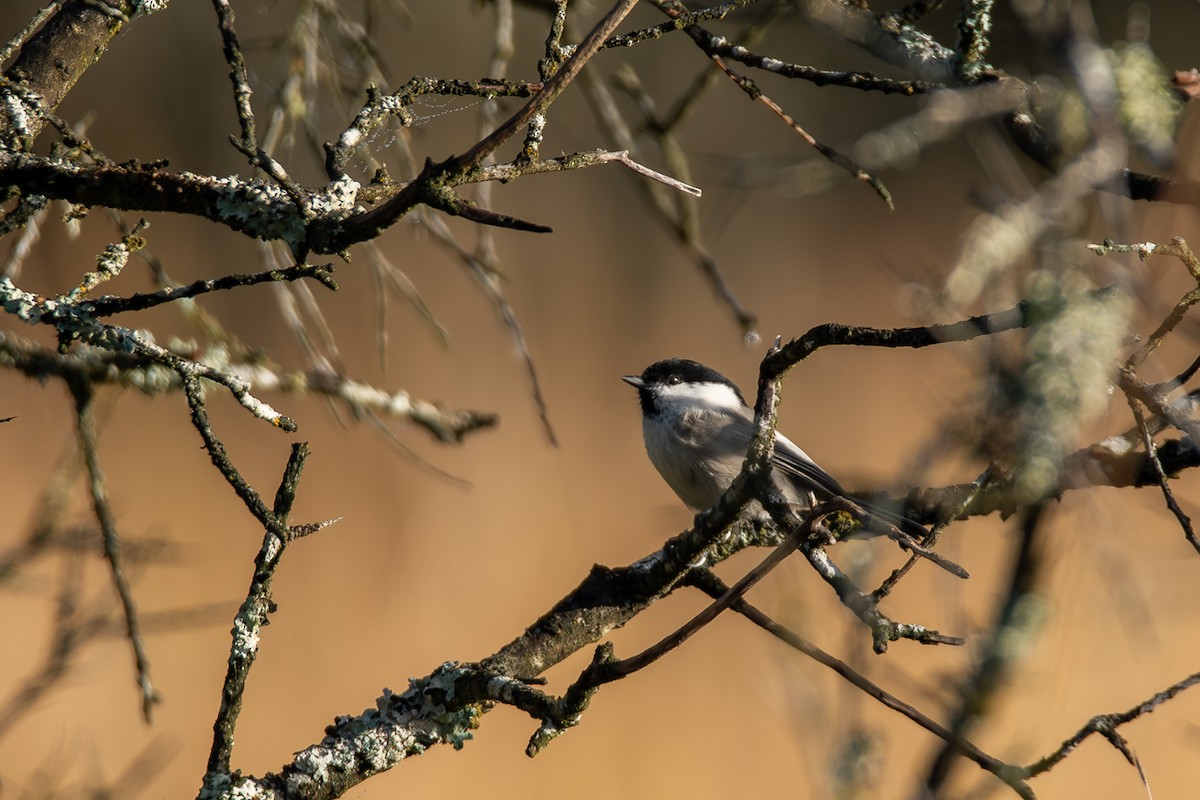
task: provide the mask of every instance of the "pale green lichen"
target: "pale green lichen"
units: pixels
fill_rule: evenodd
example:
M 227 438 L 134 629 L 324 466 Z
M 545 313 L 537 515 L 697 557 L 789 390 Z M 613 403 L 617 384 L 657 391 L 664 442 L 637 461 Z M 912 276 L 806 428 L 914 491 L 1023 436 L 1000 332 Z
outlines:
M 6 116 L 13 131 L 17 137 L 25 137 L 31 135 L 32 123 L 26 104 L 11 91 L 4 91 L 3 96 L 3 102 Z
M 206 776 L 206 781 L 198 796 L 202 800 L 215 800 L 219 798 L 223 800 L 257 800 L 269 798 L 273 800 L 278 796 L 269 787 L 261 785 L 252 778 L 240 776 L 235 777 L 224 773 Z
M 148 395 L 161 394 L 177 389 L 180 383 L 178 373 L 169 368 L 157 363 L 152 363 L 136 368 L 118 369 L 115 365 L 111 367 L 118 381 L 121 385 L 139 390 Z
M 965 81 L 972 82 L 978 79 L 989 66 L 985 59 L 989 44 L 989 35 L 992 25 L 992 0 L 975 0 L 963 4 L 958 23 L 959 38 L 957 48 L 958 54 L 955 65 L 959 77 Z
M 356 205 L 357 196 L 361 187 L 360 183 L 347 176 L 332 182 L 323 190 L 309 195 L 306 213 L 310 218 L 331 218 L 335 220 L 343 219 L 357 211 L 361 211 L 362 207 Z
M 382 725 L 418 726 L 424 735 L 409 744 L 423 749 L 430 744 L 447 743 L 459 749 L 472 737 L 471 730 L 476 725 L 478 710 L 473 706 L 451 710 L 450 703 L 455 695 L 457 681 L 469 674 L 469 669 L 454 662 L 446 662 L 426 678 L 410 679 L 408 690 L 399 695 L 386 688 L 376 702 L 376 707 L 368 709 L 356 717 L 338 717 L 328 730 L 325 745 L 338 738 L 360 738 Z
M 134 15 L 149 15 L 164 10 L 169 4 L 171 0 L 133 0 L 133 7 Z
M 1057 307 L 1057 311 L 1035 325 L 1030 331 L 1027 362 L 1021 378 L 1022 398 L 1020 411 L 1023 422 L 1017 452 L 1018 464 L 1015 470 L 1014 495 L 1019 504 L 1031 503 L 1056 493 L 1065 454 L 1078 447 L 1079 435 L 1107 404 L 1115 354 L 1127 330 L 1131 304 L 1127 295 L 1119 292 L 1100 294 L 1088 292 L 1064 294 L 1062 276 L 1046 272 L 1036 277 L 1032 298 L 1038 303 Z
M 242 613 L 235 617 L 233 632 L 233 642 L 231 654 L 236 660 L 245 661 L 251 659 L 257 653 L 259 642 L 259 626 Z
M 184 177 L 200 181 L 219 192 L 215 208 L 220 219 L 232 223 L 234 227 L 254 237 L 268 241 L 281 240 L 294 252 L 302 251 L 306 235 L 307 223 L 314 219 L 344 219 L 362 208 L 355 203 L 361 184 L 347 176 L 331 183 L 322 190 L 308 193 L 302 207 L 298 209 L 292 197 L 273 181 L 259 178 L 244 180 L 237 176 L 214 178 L 182 172 Z
M 204 182 L 219 193 L 215 206 L 218 216 L 248 234 L 267 241 L 282 240 L 295 251 L 303 241 L 305 232 L 305 221 L 290 196 L 274 182 L 258 178 L 246 181 L 235 175 L 222 178 L 212 178 L 185 172 L 182 176 Z
M 30 324 L 40 324 L 46 311 L 45 302 L 54 302 L 20 289 L 14 285 L 9 277 L 0 275 L 0 306 L 5 311 Z
M 1170 90 L 1167 72 L 1148 45 L 1139 42 L 1126 45 L 1118 45 L 1108 53 L 1119 95 L 1119 111 L 1131 138 L 1158 160 L 1167 162 L 1174 151 L 1175 132 L 1183 105 L 1181 100 Z
M 101 254 L 97 256 L 97 269 L 85 274 L 79 286 L 70 292 L 65 298 L 70 302 L 76 302 L 98 285 L 120 274 L 126 265 L 131 254 L 141 247 L 142 241 L 139 237 L 128 237 L 126 241 L 111 243 L 107 245 Z
M 7 276 L 1 276 L 0 281 L 0 306 L 3 310 L 32 325 L 45 324 L 53 326 L 63 338 L 78 341 L 119 353 L 133 353 L 153 343 L 153 335 L 148 331 L 136 331 L 119 326 L 101 324 L 94 317 L 95 306 L 90 302 L 73 303 L 67 297 L 48 298 L 27 292 L 15 286 Z
M 386 689 L 373 708 L 367 709 L 358 717 L 338 717 L 322 742 L 297 754 L 287 778 L 289 792 L 303 794 L 314 785 L 327 786 L 335 776 L 340 778 L 348 774 L 370 775 L 386 770 L 410 755 L 420 754 L 433 744 L 448 743 L 459 749 L 471 735 L 470 730 L 476 722 L 477 711 L 473 707 L 450 711 L 444 703 L 454 695 L 455 681 L 467 674 L 467 670 L 451 662 L 443 665 L 427 678 L 411 680 L 409 690 L 399 696 Z
M 950 63 L 953 59 L 955 54 L 948 48 L 938 42 L 930 35 L 911 25 L 905 25 L 898 28 L 893 35 L 895 41 L 903 47 L 911 57 L 924 64 L 939 64 Z

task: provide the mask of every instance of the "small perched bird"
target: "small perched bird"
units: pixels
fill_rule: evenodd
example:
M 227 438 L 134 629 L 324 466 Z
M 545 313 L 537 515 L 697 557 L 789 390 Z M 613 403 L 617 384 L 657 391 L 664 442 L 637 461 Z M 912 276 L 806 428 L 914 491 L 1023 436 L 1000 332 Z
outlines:
M 739 473 L 753 435 L 753 413 L 736 385 L 714 369 L 687 359 L 673 358 L 653 363 L 639 375 L 625 375 L 622 379 L 637 389 L 641 406 L 644 441 L 649 458 L 668 485 L 691 510 L 698 512 L 713 506 Z M 820 501 L 836 496 L 850 497 L 840 484 L 786 436 L 776 433 L 772 480 L 790 503 L 805 508 L 811 507 L 814 497 Z M 925 529 L 913 521 L 855 498 L 855 502 L 877 517 L 923 537 Z

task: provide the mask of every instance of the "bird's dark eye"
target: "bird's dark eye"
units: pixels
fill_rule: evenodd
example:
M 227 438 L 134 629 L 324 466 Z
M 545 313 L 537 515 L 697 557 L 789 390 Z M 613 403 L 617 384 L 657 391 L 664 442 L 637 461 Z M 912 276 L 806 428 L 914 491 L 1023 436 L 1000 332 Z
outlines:
M 667 380 L 668 385 L 676 385 L 681 383 L 681 378 L 677 375 L 670 375 Z

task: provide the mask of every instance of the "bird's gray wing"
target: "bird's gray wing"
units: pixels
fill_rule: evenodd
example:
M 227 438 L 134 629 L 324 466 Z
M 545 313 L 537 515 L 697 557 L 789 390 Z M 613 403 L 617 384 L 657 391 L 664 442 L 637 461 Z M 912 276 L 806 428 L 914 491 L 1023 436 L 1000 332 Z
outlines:
M 818 466 L 798 447 L 781 435 L 777 435 L 775 462 L 790 474 L 798 475 L 803 480 L 819 482 L 818 495 L 822 491 L 847 498 L 858 504 L 877 519 L 895 526 L 909 534 L 922 539 L 929 533 L 924 526 L 900 513 L 898 506 L 882 505 L 848 494 L 833 477 L 826 473 Z M 877 521 L 866 525 L 871 529 L 879 529 Z
M 782 434 L 777 434 L 773 463 L 805 489 L 814 491 L 822 500 L 834 496 L 846 496 L 846 492 L 838 482 L 811 459 L 803 450 Z
M 790 479 L 793 485 L 804 493 L 812 491 L 822 499 L 847 494 L 838 482 L 813 461 L 805 452 L 785 436 L 777 433 L 773 463 L 776 468 Z M 753 422 L 750 410 L 746 409 L 741 415 L 730 410 L 725 424 L 713 442 L 714 452 L 745 457 L 753 434 Z
M 928 532 L 924 526 L 904 516 L 897 510 L 850 495 L 837 480 L 819 466 L 798 446 L 784 435 L 777 433 L 773 464 L 790 478 L 797 487 L 805 491 L 812 491 L 822 500 L 835 496 L 845 497 L 860 505 L 874 517 L 899 528 L 922 539 Z M 753 430 L 752 420 L 746 419 L 741 422 L 745 429 L 747 441 Z M 877 523 L 867 525 L 871 528 L 877 528 Z

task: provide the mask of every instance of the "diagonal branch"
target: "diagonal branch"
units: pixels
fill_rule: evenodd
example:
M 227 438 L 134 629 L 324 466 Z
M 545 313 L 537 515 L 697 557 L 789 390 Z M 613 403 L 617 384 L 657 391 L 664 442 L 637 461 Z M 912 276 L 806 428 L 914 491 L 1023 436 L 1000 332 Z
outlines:
M 1018 769 L 989 755 L 969 741 L 955 734 L 908 703 L 901 700 L 872 682 L 843 662 L 774 620 L 743 598 L 733 601 L 732 609 L 794 649 L 833 671 L 861 691 L 886 707 L 897 712 L 944 741 L 953 742 L 963 755 L 1010 785 L 1021 797 L 1032 799 L 1034 795 L 1022 778 L 1017 775 Z M 688 574 L 688 582 L 715 599 L 729 593 L 729 588 L 711 570 L 701 569 Z
M 271 510 L 266 507 L 258 493 L 245 480 L 230 460 L 223 444 L 214 433 L 206 410 L 202 387 L 198 376 L 187 372 L 180 372 L 184 393 L 190 408 L 193 425 L 200 434 L 212 462 L 219 472 L 223 475 L 250 512 L 263 526 L 281 539 L 286 538 L 284 525 Z
M 822 156 L 872 187 L 878 196 L 885 201 L 890 209 L 895 209 L 890 192 L 878 177 L 864 169 L 842 153 L 816 139 L 777 103 L 768 96 L 751 80 L 733 71 L 725 62 L 721 54 L 725 50 L 713 35 L 697 25 L 689 25 L 685 29 L 699 48 L 708 54 L 718 68 L 722 71 L 753 100 L 765 106 L 794 131 Z M 675 20 L 686 14 L 686 7 L 677 0 L 653 0 L 654 4 Z
M 1072 752 L 1091 735 L 1098 733 L 1108 739 L 1116 746 L 1114 739 L 1117 728 L 1153 711 L 1185 690 L 1200 683 L 1200 672 L 1196 672 L 1171 685 L 1124 712 L 1098 715 L 1092 718 L 1072 736 L 1065 740 L 1056 750 L 1024 768 L 1024 772 L 1031 777 L 1047 772 Z M 1128 760 L 1129 752 L 1121 750 Z

